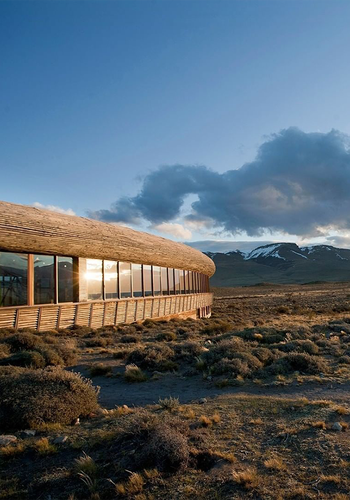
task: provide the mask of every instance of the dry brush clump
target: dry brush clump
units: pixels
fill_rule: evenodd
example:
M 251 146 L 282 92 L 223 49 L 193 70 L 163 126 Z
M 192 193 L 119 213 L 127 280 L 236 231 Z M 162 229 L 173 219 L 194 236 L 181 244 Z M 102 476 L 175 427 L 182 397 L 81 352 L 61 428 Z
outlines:
M 174 362 L 175 354 L 173 349 L 166 345 L 156 344 L 158 345 L 147 345 L 143 348 L 139 348 L 131 351 L 127 357 L 127 363 L 136 365 L 142 369 L 152 371 L 161 371 L 159 372 L 178 370 L 178 365 Z
M 77 357 L 74 349 L 67 348 L 58 344 L 52 335 L 46 334 L 38 335 L 31 331 L 11 332 L 0 330 L 0 365 L 8 365 L 35 368 L 43 368 L 47 366 L 69 366 L 76 363 Z
M 0 371 L 0 428 L 19 429 L 32 428 L 44 423 L 53 423 L 70 424 L 78 418 L 87 416 L 98 407 L 97 401 L 98 391 L 90 382 L 77 374 L 65 371 L 59 368 L 51 368 L 32 370 L 24 368 L 2 367 Z

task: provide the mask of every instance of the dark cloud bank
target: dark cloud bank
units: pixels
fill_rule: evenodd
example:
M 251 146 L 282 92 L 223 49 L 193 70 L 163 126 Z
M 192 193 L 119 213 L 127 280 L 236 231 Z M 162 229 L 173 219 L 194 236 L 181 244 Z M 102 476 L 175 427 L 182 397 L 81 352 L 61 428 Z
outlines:
M 199 199 L 192 204 L 192 213 L 187 216 L 187 220 L 206 222 L 209 226 L 222 228 L 233 234 L 245 231 L 251 236 L 261 235 L 264 230 L 279 231 L 305 236 L 318 236 L 324 232 L 319 228 L 350 229 L 350 166 L 349 137 L 335 130 L 328 133 L 305 133 L 296 128 L 289 128 L 274 135 L 260 146 L 255 160 L 236 170 L 230 170 L 221 174 L 204 166 L 178 165 L 163 166 L 150 173 L 144 178 L 141 190 L 135 197 L 125 197 L 116 201 L 110 210 L 101 210 L 89 215 L 104 221 L 134 223 L 144 219 L 154 224 L 174 220 L 178 216 L 185 197 L 190 194 L 197 194 Z

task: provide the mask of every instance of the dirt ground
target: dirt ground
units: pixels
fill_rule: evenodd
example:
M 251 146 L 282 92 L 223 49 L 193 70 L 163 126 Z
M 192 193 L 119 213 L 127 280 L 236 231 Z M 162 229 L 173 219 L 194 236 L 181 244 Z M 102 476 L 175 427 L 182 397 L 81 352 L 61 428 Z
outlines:
M 0 447 L 0 499 L 23 500 L 86 500 L 133 499 L 137 500 L 184 499 L 215 500 L 238 499 L 277 500 L 322 499 L 345 500 L 350 498 L 350 283 L 332 284 L 315 284 L 300 286 L 263 286 L 247 288 L 216 289 L 212 318 L 200 320 L 147 321 L 143 324 L 123 325 L 97 330 L 81 327 L 65 331 L 51 331 L 37 335 L 33 332 L 0 332 L 0 364 L 31 362 L 30 370 L 42 369 L 42 364 L 61 364 L 63 369 L 81 374 L 100 387 L 99 400 L 101 408 L 75 425 L 43 423 L 34 428 L 35 436 L 23 435 L 22 429 L 13 431 L 17 439 L 14 443 Z M 9 344 L 18 351 L 8 352 Z
M 350 283 L 337 283 L 333 284 L 291 285 L 270 285 L 253 287 L 225 288 L 214 289 L 213 321 L 218 318 L 230 321 L 234 329 L 261 327 L 272 327 L 278 329 L 287 329 L 296 325 L 306 325 L 325 324 L 330 321 L 350 317 Z M 242 393 L 283 397 L 300 397 L 305 396 L 315 399 L 331 397 L 335 400 L 347 400 L 350 396 L 350 382 L 346 381 L 342 383 L 330 381 L 321 385 L 317 382 L 301 383 L 296 380 L 287 386 L 268 386 L 261 387 L 248 381 L 242 386 L 217 388 L 214 382 L 203 378 L 201 374 L 186 376 L 181 370 L 176 372 L 165 372 L 141 384 L 130 384 L 121 377 L 112 377 L 98 376 L 93 378 L 93 382 L 101 387 L 100 396 L 101 405 L 110 409 L 119 405 L 140 406 L 157 403 L 158 399 L 171 396 L 179 398 L 181 403 L 188 403 L 199 398 L 215 397 L 221 394 L 238 394 Z M 89 378 L 89 366 L 94 363 L 101 363 L 112 366 L 116 374 L 123 372 L 124 363 L 115 360 L 111 354 L 97 348 L 94 353 L 81 353 L 80 364 L 72 368 Z M 200 342 L 213 338 L 209 335 L 207 339 L 200 338 Z M 162 329 L 165 325 L 160 325 L 157 329 Z

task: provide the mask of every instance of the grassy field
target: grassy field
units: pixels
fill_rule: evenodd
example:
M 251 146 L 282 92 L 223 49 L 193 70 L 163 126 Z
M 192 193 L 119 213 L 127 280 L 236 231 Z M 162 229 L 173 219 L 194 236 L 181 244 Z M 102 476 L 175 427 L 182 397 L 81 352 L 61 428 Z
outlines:
M 13 441 L 0 446 L 0 498 L 19 499 L 92 499 L 131 498 L 140 500 L 193 498 L 204 499 L 254 498 L 259 499 L 350 498 L 349 396 L 350 364 L 350 284 L 344 283 L 295 286 L 263 286 L 248 288 L 216 289 L 212 319 L 162 322 L 147 321 L 142 324 L 124 325 L 93 331 L 84 327 L 38 334 L 31 331 L 0 330 L 0 416 L 1 434 L 14 436 Z

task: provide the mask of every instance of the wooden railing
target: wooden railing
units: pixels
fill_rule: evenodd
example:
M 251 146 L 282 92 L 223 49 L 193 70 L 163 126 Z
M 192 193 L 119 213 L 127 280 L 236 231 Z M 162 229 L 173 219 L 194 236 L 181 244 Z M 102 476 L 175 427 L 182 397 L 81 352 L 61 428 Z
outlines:
M 6 307 L 0 308 L 0 328 L 31 328 L 43 331 L 52 329 L 65 328 L 75 325 L 88 326 L 94 328 L 122 323 L 130 323 L 136 321 L 141 321 L 147 318 L 156 318 L 169 317 L 191 312 L 199 317 L 208 316 L 213 298 L 212 293 L 200 293 L 198 294 L 190 294 L 120 299 L 116 300 L 96 301 L 28 306 Z

